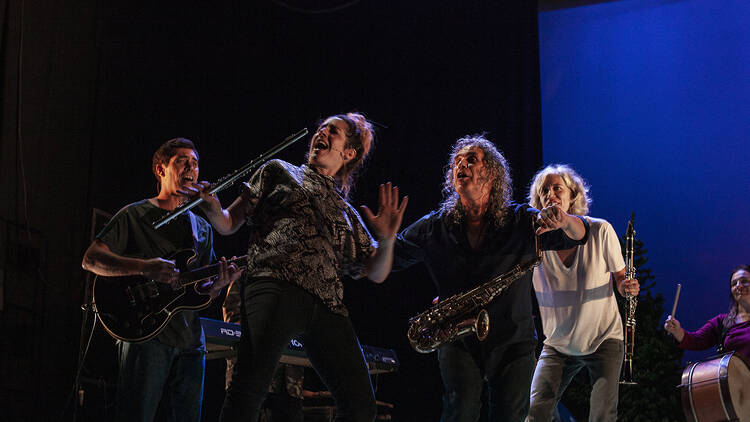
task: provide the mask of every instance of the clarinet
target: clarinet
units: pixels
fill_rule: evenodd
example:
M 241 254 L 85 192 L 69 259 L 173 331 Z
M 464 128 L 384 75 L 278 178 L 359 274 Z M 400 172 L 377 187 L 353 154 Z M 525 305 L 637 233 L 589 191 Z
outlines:
M 638 297 L 626 292 L 626 317 L 624 341 L 625 345 L 625 354 L 619 384 L 632 385 L 638 384 L 634 379 L 633 372 L 634 340 L 636 324 L 635 315 Z M 634 264 L 634 242 L 635 232 L 632 221 L 629 221 L 626 233 L 625 250 L 626 269 L 625 276 L 627 280 L 635 279 L 636 271 Z

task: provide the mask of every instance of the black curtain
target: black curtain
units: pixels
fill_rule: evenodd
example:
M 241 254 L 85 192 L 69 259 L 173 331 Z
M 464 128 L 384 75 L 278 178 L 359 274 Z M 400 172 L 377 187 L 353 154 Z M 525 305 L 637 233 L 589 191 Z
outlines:
M 152 153 L 164 140 L 181 135 L 195 141 L 200 151 L 202 179 L 214 181 L 304 126 L 313 129 L 320 117 L 357 109 L 381 125 L 373 157 L 360 179 L 351 203 L 374 205 L 376 184 L 391 180 L 411 197 L 405 226 L 439 204 L 443 169 L 449 146 L 461 135 L 483 132 L 499 146 L 512 166 L 516 200 L 523 200 L 528 180 L 541 163 L 541 136 L 536 2 L 523 0 L 471 2 L 309 1 L 151 2 L 147 4 L 82 0 L 76 2 L 7 0 L 0 10 L 2 120 L 0 124 L 0 293 L 2 297 L 0 349 L 0 420 L 72 419 L 71 390 L 81 342 L 81 310 L 87 279 L 80 267 L 81 256 L 90 242 L 94 208 L 113 213 L 126 204 L 155 194 L 155 183 L 149 167 Z M 423 356 L 411 351 L 405 339 L 406 319 L 426 307 L 435 291 L 423 267 L 393 275 L 383 286 L 357 281 L 347 282 L 347 300 L 362 343 L 397 349 L 402 365 L 398 372 L 378 378 L 378 398 L 395 404 L 394 417 L 400 420 L 436 420 L 440 411 L 441 386 L 434 355 Z M 116 359 L 111 341 L 103 333 L 96 333 L 84 370 L 86 399 L 108 407 L 108 385 Z M 207 372 L 204 420 L 214 420 L 223 395 L 220 362 L 211 362 Z M 217 239 L 217 254 L 241 255 L 247 233 Z M 300 164 L 306 148 L 301 141 L 278 156 Z M 226 205 L 237 193 L 231 189 L 220 196 Z M 218 317 L 217 304 L 205 314 Z

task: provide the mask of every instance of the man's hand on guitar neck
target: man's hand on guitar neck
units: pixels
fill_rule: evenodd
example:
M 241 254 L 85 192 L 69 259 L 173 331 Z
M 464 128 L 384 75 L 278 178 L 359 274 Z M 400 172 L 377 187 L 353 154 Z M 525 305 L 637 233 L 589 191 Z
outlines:
M 181 288 L 179 276 L 180 272 L 174 260 L 168 260 L 161 258 L 144 259 L 144 267 L 142 275 L 152 280 L 171 285 L 174 289 Z M 234 264 L 228 263 L 225 257 L 221 257 L 218 263 L 218 276 L 200 285 L 199 291 L 208 293 L 212 299 L 217 298 L 223 288 L 240 277 L 243 271 Z M 237 259 L 234 256 L 232 260 Z
M 218 276 L 200 285 L 199 291 L 208 292 L 212 299 L 216 298 L 224 287 L 236 280 L 242 275 L 244 269 L 240 269 L 233 263 L 228 263 L 225 257 L 221 257 L 218 263 L 219 267 L 218 272 Z M 235 256 L 230 260 L 234 261 L 237 257 Z

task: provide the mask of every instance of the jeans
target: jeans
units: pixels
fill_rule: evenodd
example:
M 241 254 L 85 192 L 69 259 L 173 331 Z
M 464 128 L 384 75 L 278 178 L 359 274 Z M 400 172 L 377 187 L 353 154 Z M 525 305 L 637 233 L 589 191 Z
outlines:
M 242 299 L 242 331 L 237 360 L 225 400 L 220 420 L 242 422 L 257 420 L 261 405 L 267 392 L 282 351 L 294 335 L 303 342 L 305 351 L 313 366 L 333 396 L 336 406 L 336 421 L 372 422 L 376 413 L 375 397 L 362 351 L 349 318 L 331 312 L 322 301 L 300 287 L 284 281 L 268 279 L 254 279 L 243 286 Z
M 489 421 L 524 421 L 528 410 L 530 385 L 534 367 L 534 343 L 494 347 L 483 359 L 479 352 L 470 352 L 462 339 L 445 345 L 438 349 L 439 364 L 444 387 L 442 422 L 474 422 L 480 419 L 481 397 L 484 380 L 487 380 L 489 401 Z
M 180 349 L 166 345 L 155 339 L 141 343 L 119 342 L 118 346 L 119 356 L 119 372 L 117 384 L 116 421 L 132 421 L 152 422 L 160 407 L 168 421 L 181 422 L 200 421 L 204 378 L 205 352 L 199 349 Z
M 571 356 L 559 353 L 554 348 L 544 345 L 535 371 L 532 385 L 529 421 L 551 421 L 555 408 L 563 393 L 575 375 L 583 368 L 587 369 L 592 387 L 590 402 L 589 421 L 615 421 L 617 416 L 618 392 L 618 384 L 624 353 L 624 344 L 622 340 L 614 339 L 608 339 L 603 342 L 593 354 L 579 356 Z

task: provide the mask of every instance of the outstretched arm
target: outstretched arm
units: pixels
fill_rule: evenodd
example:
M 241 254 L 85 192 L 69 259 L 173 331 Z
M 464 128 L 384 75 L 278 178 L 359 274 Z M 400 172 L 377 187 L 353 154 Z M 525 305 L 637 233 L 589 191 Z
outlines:
M 580 240 L 586 235 L 586 229 L 580 218 L 569 214 L 563 211 L 556 203 L 540 210 L 537 219 L 539 227 L 536 232 L 537 235 L 553 230 L 562 229 L 569 238 L 575 240 Z
M 379 192 L 379 203 L 377 214 L 373 214 L 371 210 L 365 206 L 361 207 L 362 212 L 374 231 L 379 243 L 378 248 L 368 260 L 366 265 L 368 278 L 376 283 L 382 283 L 391 271 L 393 260 L 395 237 L 401 224 L 404 212 L 408 203 L 408 196 L 400 200 L 398 187 L 393 187 L 390 181 L 384 185 L 380 185 Z

